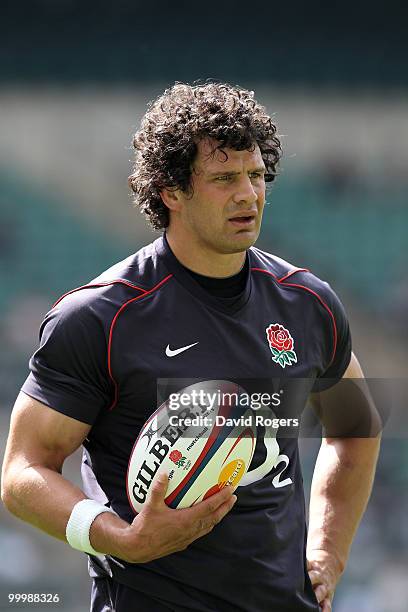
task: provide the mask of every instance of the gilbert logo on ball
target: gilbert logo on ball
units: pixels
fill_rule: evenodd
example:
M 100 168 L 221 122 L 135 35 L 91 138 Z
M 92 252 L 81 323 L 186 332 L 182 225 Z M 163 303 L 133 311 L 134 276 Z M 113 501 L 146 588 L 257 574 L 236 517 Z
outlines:
M 126 483 L 129 503 L 134 512 L 139 513 L 148 499 L 149 491 L 159 472 L 168 473 L 169 481 L 165 501 L 172 508 L 189 507 L 210 496 L 225 486 L 237 487 L 249 468 L 255 449 L 257 433 L 253 410 L 238 399 L 243 392 L 243 388 L 232 382 L 223 380 L 213 380 L 200 382 L 181 389 L 179 393 L 187 394 L 191 397 L 201 390 L 215 397 L 220 390 L 223 401 L 202 402 L 191 402 L 176 410 L 171 408 L 170 397 L 153 413 L 140 431 L 129 460 Z
M 283 368 L 287 365 L 292 365 L 293 363 L 297 363 L 297 356 L 294 350 L 294 341 L 290 333 L 283 325 L 277 323 L 271 324 L 266 329 L 267 338 L 272 355 L 272 360 Z

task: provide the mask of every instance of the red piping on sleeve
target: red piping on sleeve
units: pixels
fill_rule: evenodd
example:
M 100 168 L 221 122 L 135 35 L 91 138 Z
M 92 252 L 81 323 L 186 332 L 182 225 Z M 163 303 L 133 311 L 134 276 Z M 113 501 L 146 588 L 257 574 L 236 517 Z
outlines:
M 170 274 L 163 279 L 158 283 L 150 290 L 145 290 L 142 294 L 130 299 L 121 306 L 114 317 L 111 324 L 110 328 L 108 346 L 108 370 L 109 376 L 114 386 L 114 398 L 113 402 L 109 408 L 111 411 L 115 406 L 118 399 L 118 386 L 112 372 L 111 355 L 112 340 L 114 328 L 115 325 L 119 316 L 127 306 L 133 302 L 138 300 L 152 293 L 158 289 L 174 275 Z
M 64 294 L 53 304 L 52 308 L 58 305 L 61 301 L 63 299 L 67 296 L 80 290 L 88 288 L 94 288 L 107 286 L 115 284 L 123 284 L 130 287 L 143 293 L 143 294 L 148 293 L 148 291 L 130 283 L 126 281 L 120 280 L 115 280 L 99 283 L 93 284 L 89 284 L 75 288 L 69 291 Z
M 333 313 L 329 307 L 323 299 L 316 292 L 309 288 L 299 284 L 282 282 L 286 279 L 293 274 L 299 271 L 310 271 L 302 268 L 298 268 L 292 271 L 283 277 L 279 279 L 271 272 L 267 270 L 260 268 L 251 268 L 251 270 L 265 273 L 271 275 L 278 283 L 283 285 L 283 286 L 300 288 L 310 293 L 316 297 L 328 313 L 331 319 L 333 328 L 333 349 L 331 358 L 328 367 L 332 364 L 336 353 L 337 345 L 337 330 L 335 318 Z

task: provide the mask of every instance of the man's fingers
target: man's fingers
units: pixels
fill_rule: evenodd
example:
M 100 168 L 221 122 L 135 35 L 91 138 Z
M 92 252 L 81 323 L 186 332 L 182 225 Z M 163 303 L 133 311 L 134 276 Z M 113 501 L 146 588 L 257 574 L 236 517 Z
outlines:
M 168 475 L 161 473 L 156 479 L 150 490 L 148 499 L 142 513 L 152 511 L 161 513 L 168 518 L 166 520 L 174 523 L 173 538 L 170 544 L 171 552 L 178 550 L 182 550 L 195 540 L 209 533 L 214 527 L 229 512 L 238 498 L 232 494 L 232 488 L 228 486 L 224 488 L 206 500 L 196 505 L 189 508 L 174 510 L 169 510 L 165 504 L 165 500 L 168 483 Z M 170 513 L 174 513 L 170 519 Z
M 324 585 L 318 585 L 314 590 L 317 599 L 319 603 L 321 603 L 327 598 L 328 592 L 327 587 Z
M 217 493 L 205 500 L 189 508 L 179 509 L 179 511 L 185 513 L 186 517 L 190 521 L 205 519 L 210 516 L 218 522 L 229 512 L 237 499 L 235 495 L 232 495 L 232 487 L 226 486 Z M 168 475 L 164 473 L 159 473 L 150 490 L 148 499 L 145 506 L 145 510 L 153 507 L 162 508 L 165 503 L 165 499 L 168 486 Z
M 229 512 L 237 500 L 236 495 L 232 495 L 214 511 L 212 506 L 208 507 L 211 509 L 204 517 L 198 517 L 195 523 L 198 527 L 198 530 L 207 533 L 217 524 L 221 521 L 224 516 Z
M 310 580 L 313 586 L 322 583 L 322 575 L 320 571 L 314 570 L 312 570 L 308 572 Z
M 331 612 L 332 608 L 331 599 L 328 585 L 323 581 L 323 577 L 321 572 L 316 569 L 310 569 L 312 568 L 316 568 L 319 566 L 313 562 L 308 562 L 307 564 L 309 577 L 314 590 L 315 595 L 320 607 L 323 612 Z
M 325 599 L 320 604 L 320 605 L 322 612 L 331 612 L 332 610 L 332 606 L 331 602 L 329 598 L 327 598 Z
M 207 516 L 217 512 L 226 502 L 231 502 L 231 505 L 225 510 L 225 514 L 229 511 L 233 504 L 231 499 L 232 497 L 236 499 L 236 496 L 232 496 L 232 489 L 229 485 L 223 488 L 218 492 L 207 499 L 188 509 L 187 512 L 198 519 L 207 517 Z M 225 515 L 222 513 L 221 518 Z
M 210 519 L 199 519 L 198 523 L 194 524 L 196 525 L 194 536 L 194 540 L 195 538 L 200 537 L 209 533 L 222 519 L 229 511 L 233 505 L 231 502 L 224 510 L 217 510 L 216 513 L 212 514 Z
M 307 559 L 307 570 L 311 570 L 318 569 L 319 565 L 317 561 L 313 560 L 309 561 L 311 560 Z
M 222 503 L 214 512 L 213 507 L 215 506 L 208 506 L 208 512 L 203 516 L 196 517 L 192 523 L 192 528 L 190 532 L 191 541 L 192 541 L 209 533 L 222 519 L 231 509 L 237 500 L 236 494 L 228 497 L 226 502 Z M 191 520 L 191 515 L 188 519 Z
M 215 520 L 209 520 L 199 519 L 198 523 L 196 524 L 195 529 L 194 538 L 199 537 L 210 532 L 214 527 L 217 523 Z
M 224 517 L 232 508 L 236 502 L 237 501 L 237 497 L 236 495 L 232 495 L 229 499 L 220 506 L 218 508 L 213 514 L 215 524 L 219 523 Z

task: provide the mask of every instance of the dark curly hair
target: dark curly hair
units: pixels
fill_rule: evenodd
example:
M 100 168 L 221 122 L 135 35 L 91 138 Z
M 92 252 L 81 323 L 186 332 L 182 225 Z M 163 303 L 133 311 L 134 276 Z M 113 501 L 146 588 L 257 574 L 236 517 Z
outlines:
M 155 229 L 163 229 L 169 226 L 169 211 L 161 199 L 160 192 L 165 188 L 181 189 L 186 192 L 191 191 L 191 180 L 192 166 L 197 153 L 197 143 L 204 138 L 208 137 L 219 141 L 218 150 L 225 147 L 237 150 L 253 150 L 255 143 L 259 146 L 266 169 L 265 180 L 270 182 L 274 180 L 282 150 L 280 140 L 276 132 L 276 127 L 264 108 L 255 100 L 253 92 L 230 85 L 211 82 L 206 84 L 192 85 L 177 83 L 150 104 L 142 120 L 140 130 L 133 136 L 133 146 L 135 150 L 135 162 L 128 180 L 130 186 L 134 193 L 134 200 Z

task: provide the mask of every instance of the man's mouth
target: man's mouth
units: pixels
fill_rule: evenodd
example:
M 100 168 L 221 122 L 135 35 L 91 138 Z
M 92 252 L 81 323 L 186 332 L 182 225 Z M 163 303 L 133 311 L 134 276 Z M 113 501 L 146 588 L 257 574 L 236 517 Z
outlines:
M 251 216 L 243 216 L 235 217 L 228 220 L 234 225 L 240 227 L 244 227 L 251 224 L 255 221 L 255 216 L 253 215 L 249 215 Z

